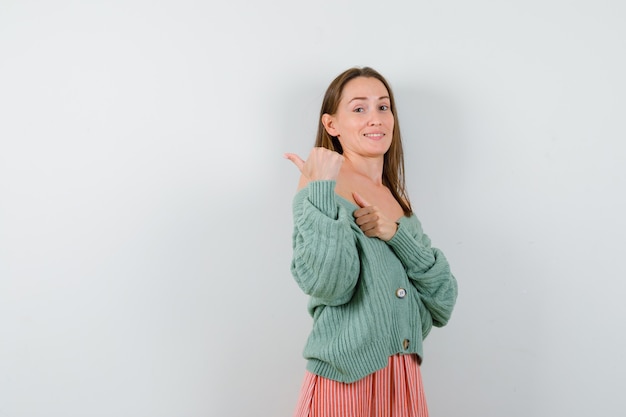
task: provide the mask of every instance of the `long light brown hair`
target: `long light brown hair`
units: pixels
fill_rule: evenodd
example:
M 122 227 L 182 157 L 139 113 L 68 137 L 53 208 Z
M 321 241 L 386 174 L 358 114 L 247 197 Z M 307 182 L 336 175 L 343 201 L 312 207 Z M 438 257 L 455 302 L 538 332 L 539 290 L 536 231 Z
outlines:
M 391 146 L 384 156 L 384 160 L 382 180 L 384 185 L 389 189 L 404 211 L 405 216 L 410 216 L 412 212 L 410 201 L 406 190 L 404 172 L 404 161 L 400 130 L 393 93 L 388 83 L 382 75 L 370 67 L 353 67 L 338 75 L 331 83 L 326 91 L 321 107 L 317 134 L 315 143 L 315 147 L 323 147 L 343 154 L 343 150 L 337 137 L 329 135 L 322 122 L 322 116 L 326 114 L 333 115 L 337 112 L 342 96 L 345 85 L 350 81 L 358 77 L 369 77 L 377 79 L 382 82 L 388 92 L 394 121 L 394 125 Z

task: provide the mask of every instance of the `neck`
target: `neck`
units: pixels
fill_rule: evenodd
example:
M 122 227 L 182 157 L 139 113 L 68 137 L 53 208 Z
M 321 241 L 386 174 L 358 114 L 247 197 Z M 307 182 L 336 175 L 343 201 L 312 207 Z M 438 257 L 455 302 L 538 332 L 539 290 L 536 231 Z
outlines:
M 357 174 L 367 177 L 377 185 L 382 185 L 382 178 L 384 162 L 384 156 L 369 157 L 365 157 L 348 153 L 344 153 L 345 160 L 344 164 L 354 172 Z

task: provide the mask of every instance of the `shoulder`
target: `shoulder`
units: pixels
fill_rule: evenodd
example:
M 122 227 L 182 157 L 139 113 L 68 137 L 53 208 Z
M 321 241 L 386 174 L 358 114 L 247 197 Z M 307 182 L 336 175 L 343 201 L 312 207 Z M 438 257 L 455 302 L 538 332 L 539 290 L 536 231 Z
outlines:
M 354 205 L 358 205 L 354 199 L 353 193 L 359 189 L 358 184 L 355 184 L 355 181 L 349 173 L 342 169 L 338 175 L 337 182 L 335 190 L 336 194 L 342 197 L 346 200 L 354 204 Z

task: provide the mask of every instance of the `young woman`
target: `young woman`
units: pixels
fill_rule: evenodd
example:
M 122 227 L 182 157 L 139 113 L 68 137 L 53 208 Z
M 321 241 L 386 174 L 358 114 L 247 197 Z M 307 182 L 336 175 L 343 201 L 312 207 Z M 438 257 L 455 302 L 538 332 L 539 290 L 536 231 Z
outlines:
M 444 326 L 450 318 L 457 296 L 457 283 L 442 252 L 432 247 L 412 209 L 405 187 L 403 154 L 399 125 L 392 92 L 386 80 L 376 70 L 367 67 L 349 69 L 338 76 L 328 87 L 322 105 L 316 143 L 306 161 L 294 154 L 285 154 L 301 171 L 298 191 L 293 202 L 294 227 L 292 273 L 302 290 L 310 296 L 309 312 L 313 318 L 313 326 L 304 350 L 307 367 L 295 417 L 423 417 L 428 415 L 421 379 L 420 366 L 423 354 L 422 342 L 433 326 Z

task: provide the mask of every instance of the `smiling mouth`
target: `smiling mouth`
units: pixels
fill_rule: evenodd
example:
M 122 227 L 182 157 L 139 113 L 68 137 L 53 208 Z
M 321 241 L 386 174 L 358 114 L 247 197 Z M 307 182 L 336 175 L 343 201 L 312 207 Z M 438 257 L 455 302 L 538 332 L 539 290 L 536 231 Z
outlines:
M 378 139 L 383 137 L 386 135 L 383 133 L 373 133 L 369 134 L 365 134 L 363 135 L 369 138 Z

